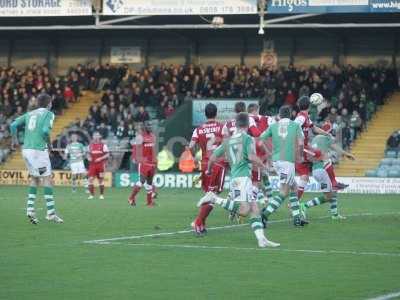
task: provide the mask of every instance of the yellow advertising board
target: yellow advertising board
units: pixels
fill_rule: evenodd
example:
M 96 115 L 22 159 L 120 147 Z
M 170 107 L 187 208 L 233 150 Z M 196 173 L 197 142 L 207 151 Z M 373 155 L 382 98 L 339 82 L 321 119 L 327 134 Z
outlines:
M 29 176 L 27 170 L 0 170 L 0 185 L 25 185 L 29 184 Z M 70 171 L 53 171 L 53 184 L 56 186 L 71 186 L 71 176 L 72 176 Z M 107 188 L 112 186 L 112 172 L 105 172 L 104 184 Z M 83 181 L 80 177 L 77 182 L 79 186 L 83 186 Z M 97 184 L 97 181 L 94 182 Z

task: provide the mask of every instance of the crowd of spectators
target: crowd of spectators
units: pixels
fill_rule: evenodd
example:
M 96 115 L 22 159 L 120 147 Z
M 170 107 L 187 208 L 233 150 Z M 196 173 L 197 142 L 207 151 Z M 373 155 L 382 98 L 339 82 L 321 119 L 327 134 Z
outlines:
M 13 67 L 0 67 L 0 143 L 2 152 L 6 151 L 7 146 L 10 134 L 9 129 L 9 125 L 12 120 L 29 110 L 35 107 L 35 96 L 42 92 L 45 92 L 51 95 L 53 99 L 53 112 L 58 115 L 62 114 L 65 109 L 68 108 L 69 103 L 78 100 L 80 95 L 80 87 L 78 83 L 78 77 L 76 72 L 71 72 L 69 76 L 61 77 L 51 75 L 47 66 L 33 65 L 22 70 L 18 70 Z M 4 152 L 0 158 L 0 163 L 5 157 Z
M 295 105 L 298 97 L 316 92 L 322 93 L 326 100 L 318 107 L 312 107 L 311 112 L 313 120 L 317 122 L 330 121 L 335 129 L 342 137 L 344 147 L 348 148 L 380 105 L 384 104 L 385 98 L 399 86 L 399 78 L 395 68 L 380 66 L 340 66 L 296 67 L 291 65 L 274 70 L 258 67 L 250 67 L 243 65 L 205 67 L 201 65 L 168 65 L 153 66 L 135 70 L 126 65 L 118 66 L 108 65 L 96 66 L 90 65 L 79 65 L 71 72 L 77 74 L 79 85 L 88 89 L 103 91 L 102 101 L 91 107 L 88 119 L 84 121 L 84 127 L 91 132 L 97 128 L 107 137 L 111 132 L 119 138 L 127 137 L 133 134 L 133 130 L 135 122 L 142 122 L 150 118 L 148 111 L 153 112 L 153 116 L 158 119 L 169 118 L 180 104 L 193 98 L 230 98 L 241 99 L 260 98 L 261 114 L 275 114 L 282 104 Z
M 12 119 L 22 114 L 33 105 L 34 96 L 41 92 L 46 92 L 53 96 L 53 109 L 56 114 L 62 114 L 68 103 L 78 100 L 81 89 L 103 92 L 101 101 L 93 105 L 86 120 L 77 120 L 75 127 L 85 128 L 89 133 L 99 129 L 105 139 L 112 134 L 119 139 L 132 138 L 135 134 L 135 124 L 154 118 L 162 119 L 171 117 L 179 105 L 194 98 L 239 99 L 257 98 L 260 102 L 261 113 L 273 115 L 283 103 L 295 106 L 298 97 L 316 92 L 320 93 L 326 98 L 319 107 L 312 107 L 311 112 L 312 119 L 316 122 L 330 121 L 333 125 L 334 129 L 342 138 L 344 148 L 348 148 L 380 105 L 382 105 L 389 94 L 399 86 L 399 78 L 395 68 L 379 66 L 340 66 L 296 67 L 291 65 L 274 69 L 241 65 L 205 67 L 201 65 L 168 65 L 152 66 L 135 70 L 126 65 L 79 65 L 71 69 L 66 77 L 52 76 L 46 66 L 33 65 L 22 71 L 11 68 L 0 68 L 0 139 L 9 136 L 8 125 Z

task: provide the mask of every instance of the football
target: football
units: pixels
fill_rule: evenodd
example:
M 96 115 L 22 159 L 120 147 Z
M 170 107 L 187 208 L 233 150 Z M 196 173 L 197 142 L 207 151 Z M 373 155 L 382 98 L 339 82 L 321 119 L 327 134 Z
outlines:
M 320 93 L 313 93 L 310 97 L 310 103 L 313 105 L 317 106 L 321 104 L 324 98 L 323 97 Z

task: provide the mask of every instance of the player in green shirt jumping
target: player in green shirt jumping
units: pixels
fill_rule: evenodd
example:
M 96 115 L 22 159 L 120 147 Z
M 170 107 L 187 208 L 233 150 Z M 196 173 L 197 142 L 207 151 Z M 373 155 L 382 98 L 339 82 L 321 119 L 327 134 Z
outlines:
M 338 213 L 337 202 L 337 193 L 334 189 L 330 178 L 325 168 L 326 164 L 330 163 L 329 151 L 333 150 L 342 155 L 354 161 L 355 157 L 350 153 L 343 150 L 340 146 L 336 144 L 334 138 L 330 135 L 316 135 L 311 142 L 311 151 L 310 155 L 313 157 L 312 174 L 315 180 L 320 184 L 320 188 L 323 193 L 323 196 L 318 197 L 301 204 L 301 211 L 305 219 L 306 215 L 306 210 L 311 207 L 319 205 L 328 202 L 330 203 L 330 211 L 333 219 L 344 219 L 346 218 Z M 331 132 L 331 125 L 330 128 L 324 127 L 327 132 Z
M 255 144 L 254 139 L 247 134 L 249 123 L 249 117 L 247 113 L 239 113 L 236 117 L 236 124 L 237 130 L 232 136 L 228 138 L 217 148 L 214 151 L 208 162 L 208 173 L 210 172 L 212 165 L 216 162 L 219 157 L 225 156 L 229 162 L 231 170 L 230 181 L 230 192 L 227 199 L 219 197 L 214 192 L 208 192 L 198 203 L 199 208 L 204 203 L 212 202 L 219 205 L 230 212 L 237 213 L 242 216 L 250 215 L 250 223 L 258 242 L 259 247 L 277 247 L 281 245 L 270 241 L 265 237 L 260 213 L 257 202 L 253 195 L 251 177 L 252 164 L 264 169 L 265 167 L 261 160 L 257 157 L 255 150 Z
M 36 199 L 37 191 L 41 178 L 44 188 L 44 197 L 46 201 L 47 211 L 46 219 L 56 223 L 63 223 L 62 219 L 55 214 L 55 203 L 53 197 L 53 190 L 51 177 L 52 171 L 48 149 L 48 145 L 50 145 L 50 134 L 52 129 L 54 118 L 54 114 L 50 111 L 51 107 L 51 97 L 46 94 L 40 94 L 37 98 L 37 103 L 39 108 L 26 113 L 13 121 L 10 128 L 13 138 L 13 147 L 18 144 L 17 136 L 19 127 L 24 127 L 24 139 L 22 153 L 28 172 L 31 177 L 27 203 L 27 216 L 32 224 L 37 224 L 38 220 L 36 216 L 34 205 Z
M 295 179 L 295 163 L 298 158 L 302 156 L 303 144 L 304 136 L 300 125 L 290 119 L 292 109 L 288 106 L 282 106 L 279 111 L 279 121 L 269 126 L 265 132 L 261 134 L 260 139 L 262 141 L 272 138 L 273 150 L 272 156 L 273 166 L 279 178 L 280 186 L 280 193 L 272 198 L 268 203 L 267 207 L 262 210 L 263 222 L 265 226 L 268 218 L 273 212 L 279 208 L 287 196 L 289 196 L 291 210 L 295 226 L 303 226 L 308 223 L 301 218 L 299 201 L 297 195 L 297 185 Z
M 78 141 L 78 135 L 74 133 L 71 136 L 71 141 L 65 149 L 64 154 L 64 159 L 68 159 L 72 175 L 72 184 L 73 192 L 76 192 L 77 184 L 76 182 L 80 175 L 82 176 L 84 181 L 83 183 L 86 190 L 89 194 L 88 188 L 88 184 L 87 171 L 84 164 L 84 159 L 86 155 L 86 149 L 84 145 Z

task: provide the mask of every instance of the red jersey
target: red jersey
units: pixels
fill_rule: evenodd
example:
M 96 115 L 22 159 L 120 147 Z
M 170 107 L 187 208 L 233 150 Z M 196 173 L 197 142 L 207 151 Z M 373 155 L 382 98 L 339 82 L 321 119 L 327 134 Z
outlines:
M 144 132 L 137 135 L 135 139 L 134 145 L 132 147 L 132 159 L 139 163 L 155 165 L 157 164 L 156 141 L 155 135 L 151 132 Z
M 295 122 L 299 124 L 301 126 L 304 136 L 304 148 L 307 149 L 309 140 L 311 138 L 312 132 L 313 124 L 311 120 L 307 111 L 300 111 L 297 115 L 295 119 Z M 305 152 L 304 153 L 304 161 L 307 162 L 309 161 L 307 156 Z
M 297 115 L 295 119 L 295 122 L 299 124 L 301 127 L 303 131 L 304 137 L 304 146 L 307 146 L 308 144 L 309 138 L 311 137 L 312 133 L 313 124 L 311 120 L 307 111 L 300 111 Z
M 206 163 L 214 150 L 222 143 L 223 137 L 222 132 L 223 124 L 217 121 L 208 121 L 203 124 L 195 129 L 192 135 L 190 144 L 190 148 L 193 148 L 194 144 L 198 144 L 201 149 L 202 153 L 202 163 Z
M 103 159 L 102 161 L 96 162 L 96 158 L 97 159 L 103 156 L 109 152 L 107 145 L 103 143 L 100 142 L 96 143 L 94 142 L 89 145 L 89 152 L 88 150 L 91 159 L 90 162 L 90 164 L 102 164 L 108 159 Z
M 223 129 L 222 131 L 224 136 L 232 136 L 236 131 L 236 121 L 235 119 L 231 119 L 224 124 Z M 254 137 L 257 137 L 263 132 L 259 130 L 257 124 L 252 116 L 250 116 L 249 121 L 249 125 L 248 134 Z

